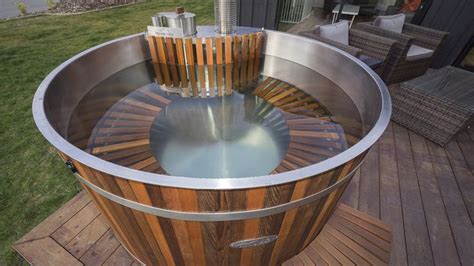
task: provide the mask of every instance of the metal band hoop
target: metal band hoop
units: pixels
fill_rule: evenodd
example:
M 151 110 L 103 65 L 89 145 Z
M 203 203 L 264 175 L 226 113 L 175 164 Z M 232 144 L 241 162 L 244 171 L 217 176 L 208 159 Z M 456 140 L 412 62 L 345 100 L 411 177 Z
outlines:
M 190 221 L 209 222 L 243 220 L 248 219 L 259 218 L 276 214 L 311 203 L 327 195 L 345 183 L 349 181 L 364 160 L 362 160 L 351 172 L 332 185 L 316 193 L 300 199 L 276 206 L 261 209 L 240 211 L 208 213 L 192 212 L 185 212 L 172 210 L 150 206 L 127 199 L 121 197 L 111 193 L 103 189 L 89 181 L 77 173 L 74 173 L 78 180 L 95 192 L 108 199 L 123 206 L 160 217 L 166 218 Z

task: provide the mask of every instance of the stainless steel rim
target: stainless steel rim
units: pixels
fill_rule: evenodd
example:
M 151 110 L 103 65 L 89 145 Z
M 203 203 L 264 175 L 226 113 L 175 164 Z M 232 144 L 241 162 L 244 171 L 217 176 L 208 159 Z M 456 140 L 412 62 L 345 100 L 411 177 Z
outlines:
M 391 100 L 386 86 L 377 74 L 359 60 L 340 50 L 323 43 L 298 36 L 272 31 L 265 30 L 265 34 L 280 35 L 284 38 L 292 38 L 299 42 L 313 42 L 324 47 L 338 52 L 366 71 L 372 81 L 377 85 L 381 100 L 381 108 L 379 117 L 370 131 L 356 144 L 347 150 L 333 157 L 313 165 L 282 173 L 271 175 L 240 178 L 210 179 L 202 179 L 155 174 L 132 169 L 114 164 L 94 156 L 76 147 L 63 138 L 52 126 L 47 119 L 44 107 L 44 97 L 50 84 L 58 74 L 71 63 L 105 46 L 139 37 L 144 39 L 144 32 L 116 39 L 91 48 L 80 53 L 61 64 L 46 77 L 39 86 L 34 97 L 32 107 L 34 120 L 39 130 L 48 141 L 58 150 L 77 161 L 87 166 L 111 175 L 134 181 L 161 186 L 195 189 L 221 190 L 230 189 L 240 189 L 270 186 L 291 182 L 320 174 L 342 165 L 362 154 L 370 148 L 382 135 L 389 123 L 391 114 Z

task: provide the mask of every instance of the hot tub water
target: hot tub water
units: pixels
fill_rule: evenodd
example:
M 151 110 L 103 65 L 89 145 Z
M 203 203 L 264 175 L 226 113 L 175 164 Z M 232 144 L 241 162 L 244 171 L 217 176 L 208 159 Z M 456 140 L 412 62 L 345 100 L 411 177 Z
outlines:
M 113 75 L 90 90 L 77 107 L 70 120 L 69 138 L 72 143 L 78 130 L 87 131 L 88 141 L 82 141 L 83 149 L 104 159 L 129 167 L 135 162 L 151 157 L 160 167 L 140 169 L 147 171 L 178 176 L 202 178 L 235 178 L 265 175 L 274 172 L 286 171 L 305 166 L 305 162 L 295 161 L 294 157 L 302 158 L 309 163 L 316 163 L 342 152 L 355 143 L 362 135 L 362 130 L 353 128 L 361 127 L 356 107 L 340 90 L 336 85 L 317 73 L 313 73 L 321 83 L 309 85 L 315 87 L 320 86 L 338 96 L 335 103 L 334 97 L 328 97 L 337 108 L 324 104 L 316 98 L 308 95 L 303 90 L 275 77 L 260 76 L 257 82 L 243 91 L 234 90 L 231 95 L 216 97 L 184 97 L 178 93 L 170 93 L 168 89 L 164 90 L 153 81 L 153 73 L 148 64 L 138 64 Z M 136 140 L 143 140 L 140 145 L 117 151 L 113 149 L 109 151 L 108 147 L 131 143 Z M 277 88 L 266 95 L 255 93 L 265 82 Z M 286 61 L 281 64 L 290 64 L 294 68 L 304 68 L 303 66 Z M 288 96 L 275 97 L 289 89 Z M 122 153 L 120 159 L 115 159 L 114 153 Z M 165 99 L 165 103 L 155 100 L 150 95 L 158 99 Z M 344 110 L 343 114 L 339 114 L 337 110 Z M 173 91 L 181 91 L 175 87 Z

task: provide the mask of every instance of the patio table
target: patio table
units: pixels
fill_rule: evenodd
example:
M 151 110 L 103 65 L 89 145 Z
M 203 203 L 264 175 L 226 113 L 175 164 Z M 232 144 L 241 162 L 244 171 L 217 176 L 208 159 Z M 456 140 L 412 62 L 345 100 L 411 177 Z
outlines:
M 345 4 L 341 13 L 343 15 L 347 15 L 352 16 L 352 18 L 350 22 L 349 27 L 351 27 L 354 21 L 356 16 L 358 15 L 360 10 L 360 6 L 354 5 Z M 333 9 L 332 14 L 333 12 L 332 24 L 334 24 L 336 22 L 340 7 L 340 4 L 339 4 Z
M 457 132 L 473 123 L 474 103 L 474 73 L 463 70 L 455 67 L 447 66 L 401 84 L 399 89 L 392 89 L 393 112 L 392 117 L 393 120 L 426 137 L 439 145 L 444 146 Z

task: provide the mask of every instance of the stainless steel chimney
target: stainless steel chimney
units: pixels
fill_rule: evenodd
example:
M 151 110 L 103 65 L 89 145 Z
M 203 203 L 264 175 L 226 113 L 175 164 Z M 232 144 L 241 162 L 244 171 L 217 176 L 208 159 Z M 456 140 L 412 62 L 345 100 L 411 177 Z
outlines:
M 216 32 L 223 34 L 231 34 L 235 32 L 236 24 L 236 0 L 214 0 L 215 16 L 215 20 Z

